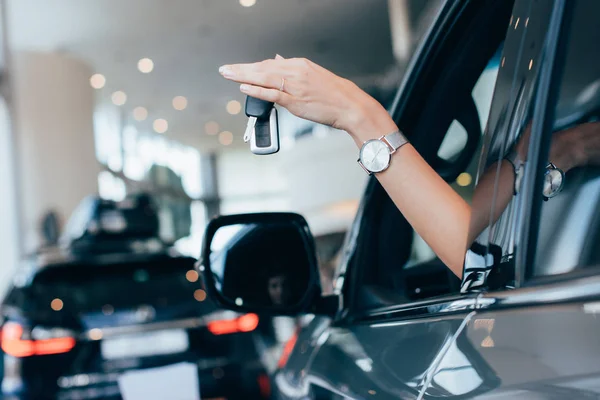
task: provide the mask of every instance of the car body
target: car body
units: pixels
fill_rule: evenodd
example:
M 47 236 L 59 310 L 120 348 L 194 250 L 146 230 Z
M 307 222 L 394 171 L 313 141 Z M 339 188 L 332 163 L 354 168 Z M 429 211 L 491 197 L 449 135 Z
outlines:
M 198 273 L 195 269 L 196 259 L 180 255 L 171 248 L 163 245 L 154 235 L 158 226 L 145 196 L 138 206 L 132 205 L 138 200 L 129 198 L 124 206 L 96 199 L 85 201 L 70 232 L 80 232 L 76 235 L 68 235 L 67 248 L 46 249 L 31 257 L 19 271 L 2 305 L 2 346 L 5 370 L 2 388 L 5 398 L 32 399 L 120 399 L 126 384 L 147 373 L 159 373 L 169 367 L 192 371 L 190 379 L 173 381 L 192 392 L 199 382 L 201 395 L 207 398 L 263 398 L 267 396 L 268 380 L 257 350 L 259 317 L 254 314 L 242 314 L 221 309 L 208 300 L 198 281 Z M 150 221 L 150 226 L 142 224 L 145 217 Z
M 470 203 L 482 183 L 482 174 L 492 173 L 494 185 L 486 190 L 496 196 L 506 188 L 501 178 L 509 149 L 528 137 L 527 156 L 521 183 L 510 187 L 509 204 L 489 223 L 466 254 L 464 280 L 457 279 L 416 234 L 376 180 L 371 179 L 344 246 L 333 295 L 309 297 L 291 307 L 273 307 L 259 303 L 233 303 L 214 285 L 209 258 L 210 246 L 203 248 L 204 283 L 214 300 L 234 310 L 285 315 L 314 314 L 314 318 L 293 339 L 272 382 L 277 399 L 468 399 L 563 399 L 600 397 L 600 343 L 597 339 L 600 323 L 599 218 L 600 171 L 594 165 L 581 165 L 567 173 L 564 189 L 555 198 L 545 199 L 542 192 L 551 147 L 561 131 L 598 120 L 600 103 L 599 32 L 594 21 L 599 11 L 597 2 L 554 0 L 459 0 L 446 2 L 414 58 L 389 113 L 425 159 Z M 214 220 L 207 230 L 207 244 L 216 230 L 229 224 L 257 224 L 290 223 L 307 242 L 312 241 L 307 226 L 288 214 L 268 214 Z M 306 269 L 318 270 L 311 244 L 306 246 Z M 471 261 L 480 259 L 491 264 L 469 269 Z M 317 278 L 305 290 L 320 290 Z M 473 212 L 481 206 L 473 201 Z

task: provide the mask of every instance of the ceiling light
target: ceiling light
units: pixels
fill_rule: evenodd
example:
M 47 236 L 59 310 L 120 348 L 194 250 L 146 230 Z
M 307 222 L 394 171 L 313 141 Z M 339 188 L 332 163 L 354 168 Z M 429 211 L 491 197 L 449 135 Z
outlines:
M 241 6 L 242 5 L 244 7 L 250 7 L 256 4 L 256 0 L 239 0 Z
M 219 128 L 220 128 L 218 123 L 214 121 L 210 121 L 205 124 L 205 132 L 209 135 L 215 135 L 219 132 Z
M 135 120 L 138 121 L 144 121 L 148 116 L 148 112 L 146 108 L 142 107 L 136 107 L 133 111 L 133 115 Z
M 240 113 L 241 109 L 241 103 L 238 101 L 236 100 L 232 100 L 228 102 L 226 108 L 227 112 L 232 115 L 236 115 Z
M 111 98 L 113 103 L 118 106 L 121 106 L 125 104 L 127 100 L 127 95 L 122 91 L 117 91 L 112 94 Z
M 185 109 L 187 107 L 188 103 L 186 97 L 182 96 L 177 96 L 173 99 L 172 104 L 174 108 L 175 109 L 180 111 Z
M 154 67 L 154 64 L 152 60 L 148 58 L 143 58 L 138 61 L 138 68 L 140 72 L 145 73 L 151 73 Z
M 91 76 L 90 81 L 91 86 L 95 89 L 100 89 L 104 87 L 106 82 L 106 78 L 101 74 L 95 74 Z
M 168 129 L 168 122 L 164 119 L 156 119 L 153 123 L 153 129 L 158 133 L 165 133 Z
M 233 136 L 232 132 L 228 131 L 224 131 L 219 134 L 219 141 L 222 145 L 227 146 L 231 145 L 233 141 Z

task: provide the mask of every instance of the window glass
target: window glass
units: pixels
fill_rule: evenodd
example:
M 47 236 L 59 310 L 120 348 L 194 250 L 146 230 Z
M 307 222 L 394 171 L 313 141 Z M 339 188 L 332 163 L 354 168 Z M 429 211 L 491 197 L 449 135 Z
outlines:
M 520 0 L 515 3 L 505 42 L 488 122 L 484 135 L 481 157 L 477 173 L 477 185 L 473 195 L 469 241 L 473 244 L 467 254 L 463 279 L 463 291 L 474 289 L 481 285 L 512 285 L 514 278 L 515 235 L 520 199 L 520 182 L 525 170 L 535 92 L 544 55 L 543 50 L 553 2 Z
M 550 133 L 550 147 L 547 159 L 553 166 L 548 167 L 543 173 L 545 195 L 553 196 L 542 202 L 537 246 L 534 265 L 534 275 L 551 275 L 569 272 L 579 267 L 598 265 L 600 261 L 600 190 L 600 122 L 600 53 L 600 32 L 597 28 L 597 16 L 600 11 L 600 2 L 580 1 L 573 2 L 573 19 L 568 26 L 568 38 L 566 56 L 562 79 L 559 84 L 559 97 L 555 111 L 554 131 Z M 561 186 L 561 173 L 552 170 L 554 165 L 564 173 L 564 178 Z M 554 178 L 554 189 L 549 185 Z
M 114 171 L 120 171 L 123 166 L 123 161 L 121 147 L 121 133 L 122 121 L 119 109 L 108 105 L 98 107 L 94 114 L 93 121 L 94 127 L 95 149 L 98 161 L 109 168 Z

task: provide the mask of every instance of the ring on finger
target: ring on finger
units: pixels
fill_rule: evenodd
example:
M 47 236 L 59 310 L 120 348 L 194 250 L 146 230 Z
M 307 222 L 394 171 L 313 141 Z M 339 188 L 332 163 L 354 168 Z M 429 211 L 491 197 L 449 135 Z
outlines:
M 285 84 L 285 78 L 281 78 L 281 84 L 279 90 L 279 91 L 284 92 Z

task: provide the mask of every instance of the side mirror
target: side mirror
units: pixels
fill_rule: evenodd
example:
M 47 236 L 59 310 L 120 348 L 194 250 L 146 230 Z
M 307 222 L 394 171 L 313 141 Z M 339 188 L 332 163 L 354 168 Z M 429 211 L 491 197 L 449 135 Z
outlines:
M 225 216 L 219 217 L 211 221 L 207 227 L 204 239 L 201 270 L 204 284 L 209 295 L 221 306 L 234 310 L 247 312 L 268 313 L 279 315 L 293 315 L 304 312 L 314 312 L 313 308 L 319 303 L 321 293 L 320 280 L 313 237 L 303 216 L 291 213 L 260 213 Z

